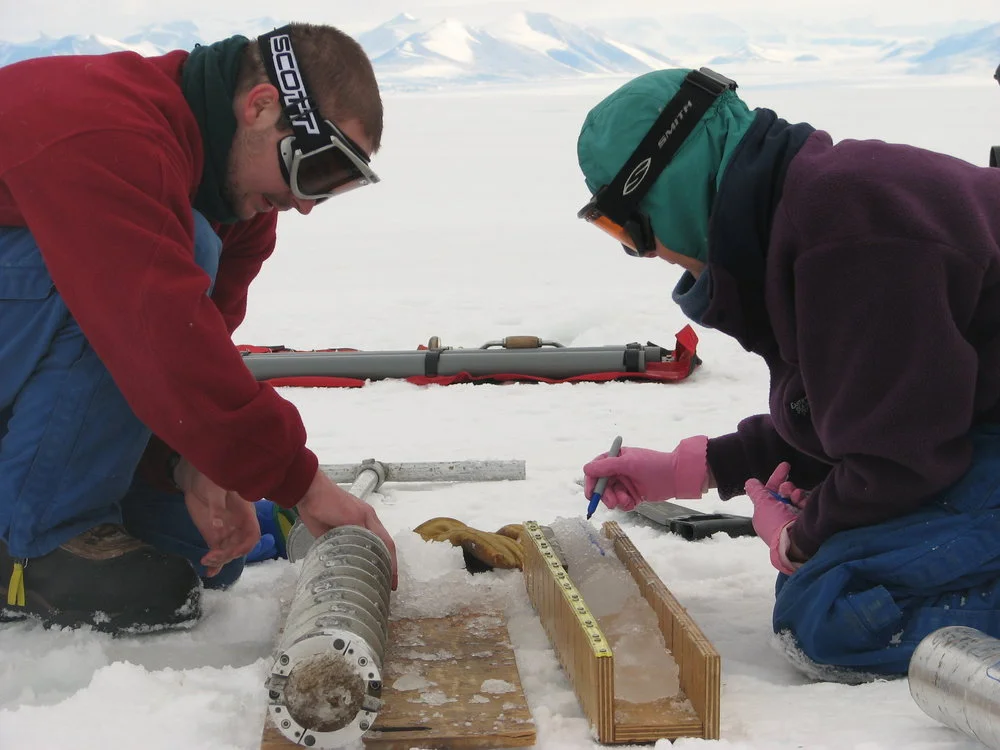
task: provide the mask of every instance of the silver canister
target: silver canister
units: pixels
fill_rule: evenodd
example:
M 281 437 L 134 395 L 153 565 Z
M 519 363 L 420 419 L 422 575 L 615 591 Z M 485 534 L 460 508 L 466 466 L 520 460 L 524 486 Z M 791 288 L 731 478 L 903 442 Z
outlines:
M 387 644 L 391 563 L 387 547 L 375 534 L 358 526 L 334 528 L 309 545 L 267 683 L 269 693 L 268 710 L 273 723 L 285 737 L 297 745 L 322 749 L 343 747 L 356 741 L 371 727 L 381 707 L 382 665 Z
M 978 630 L 962 626 L 948 626 L 932 632 L 919 643 L 912 656 L 908 671 L 910 694 L 918 706 L 930 717 L 975 739 L 994 750 L 1000 750 L 1000 641 Z

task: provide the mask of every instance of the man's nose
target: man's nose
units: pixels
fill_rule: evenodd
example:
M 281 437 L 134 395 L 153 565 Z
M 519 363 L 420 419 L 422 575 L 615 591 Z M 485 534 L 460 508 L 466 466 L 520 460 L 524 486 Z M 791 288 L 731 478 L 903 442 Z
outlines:
M 318 202 L 315 200 L 300 199 L 293 196 L 292 199 L 292 204 L 299 213 L 303 215 L 308 215 Z

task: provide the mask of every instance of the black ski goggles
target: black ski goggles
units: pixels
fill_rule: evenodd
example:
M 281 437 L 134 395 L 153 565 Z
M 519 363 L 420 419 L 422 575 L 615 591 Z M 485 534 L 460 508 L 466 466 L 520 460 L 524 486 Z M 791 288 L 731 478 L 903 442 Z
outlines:
M 287 27 L 282 27 L 260 37 L 258 41 L 262 60 L 270 81 L 281 92 L 283 111 L 292 128 L 292 133 L 278 143 L 279 163 L 284 177 L 294 196 L 302 200 L 321 201 L 362 186 L 379 182 L 379 178 L 369 165 L 370 160 L 360 147 L 331 121 L 323 118 L 308 91 L 303 75 L 296 59 Z
M 707 68 L 690 71 L 685 78 L 678 92 L 666 105 L 648 132 L 610 183 L 601 187 L 576 215 L 618 241 L 630 257 L 650 257 L 656 254 L 656 240 L 649 216 L 638 208 L 640 203 L 705 113 L 722 93 L 737 87 L 736 82 Z
M 331 121 L 323 120 L 321 129 L 325 131 L 319 143 L 294 135 L 288 136 L 279 143 L 280 162 L 285 179 L 296 198 L 319 201 L 365 185 L 377 183 L 381 180 L 370 167 L 368 159 L 360 148 L 335 125 Z

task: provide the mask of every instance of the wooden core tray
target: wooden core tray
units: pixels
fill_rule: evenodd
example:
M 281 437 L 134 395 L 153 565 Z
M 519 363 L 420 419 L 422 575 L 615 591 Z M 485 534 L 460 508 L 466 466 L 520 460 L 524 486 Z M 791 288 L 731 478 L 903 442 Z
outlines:
M 565 671 L 569 677 L 582 708 L 595 730 L 599 741 L 605 744 L 636 743 L 683 737 L 719 738 L 721 663 L 719 655 L 694 621 L 658 577 L 616 522 L 603 524 L 603 532 L 613 543 L 615 553 L 631 574 L 641 593 L 656 615 L 666 645 L 678 665 L 681 694 L 675 699 L 663 699 L 646 703 L 631 703 L 615 700 L 613 650 L 566 570 L 549 544 L 537 523 L 525 522 L 525 582 L 529 597 Z

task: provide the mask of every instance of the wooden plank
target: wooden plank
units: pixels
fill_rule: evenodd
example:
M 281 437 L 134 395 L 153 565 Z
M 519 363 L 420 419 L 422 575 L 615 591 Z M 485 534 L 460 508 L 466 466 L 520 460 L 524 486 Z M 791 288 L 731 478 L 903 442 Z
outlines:
M 371 731 L 363 739 L 365 746 L 373 750 L 406 750 L 412 747 L 456 749 L 529 746 L 535 743 L 535 726 L 524 695 L 504 619 L 498 612 L 445 618 L 391 621 L 384 676 L 383 698 L 386 702 Z M 426 687 L 406 690 L 407 685 L 428 683 Z M 401 730 L 412 726 L 428 726 L 427 730 Z
M 441 618 L 391 620 L 383 670 L 382 707 L 371 730 L 361 739 L 368 750 L 408 750 L 413 747 L 453 750 L 530 746 L 535 743 L 535 726 L 523 692 L 510 640 L 502 614 L 494 612 Z M 267 719 L 260 750 L 288 750 L 299 746 L 286 739 Z
M 721 682 L 721 657 L 687 611 L 676 599 L 645 560 L 616 522 L 606 522 L 602 527 L 606 536 L 613 541 L 616 554 L 630 572 L 643 596 L 655 612 L 666 643 L 679 667 L 679 680 L 682 691 L 689 701 L 702 726 L 694 736 L 718 740 L 720 729 Z M 645 732 L 653 739 L 655 734 L 662 730 L 662 725 L 644 724 L 652 718 L 645 715 L 635 717 L 640 722 L 634 725 L 630 719 L 628 735 L 635 741 Z

